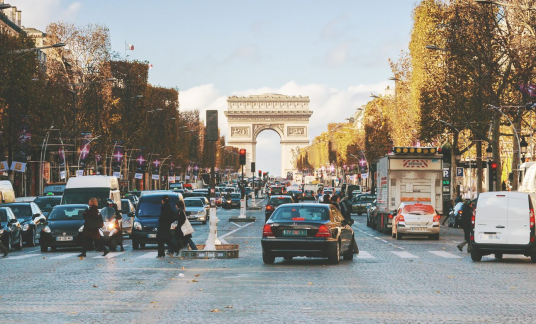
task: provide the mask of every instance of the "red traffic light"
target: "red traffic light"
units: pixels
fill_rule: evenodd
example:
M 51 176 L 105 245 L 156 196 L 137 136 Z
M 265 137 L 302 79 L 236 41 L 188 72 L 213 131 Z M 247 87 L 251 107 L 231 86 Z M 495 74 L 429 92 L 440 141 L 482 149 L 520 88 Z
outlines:
M 246 154 L 246 150 L 244 149 L 240 149 L 239 153 L 241 154 L 239 155 L 245 155 Z
M 239 153 L 240 153 L 239 157 L 239 161 L 240 165 L 245 165 L 246 163 L 246 149 L 240 149 Z
M 262 171 L 260 170 L 258 170 L 258 172 L 259 178 L 262 174 Z
M 490 165 L 491 169 L 492 169 L 496 170 L 498 166 L 498 163 L 496 162 L 491 162 Z

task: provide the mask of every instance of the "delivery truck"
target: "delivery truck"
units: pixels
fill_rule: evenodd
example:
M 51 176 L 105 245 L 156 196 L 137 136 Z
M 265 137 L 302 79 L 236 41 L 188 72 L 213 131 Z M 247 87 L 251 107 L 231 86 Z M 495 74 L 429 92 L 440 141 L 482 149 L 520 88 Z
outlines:
M 376 168 L 376 182 L 377 186 L 376 195 L 377 200 L 376 209 L 371 217 L 372 227 L 384 233 L 391 233 L 393 218 L 396 214 L 396 209 L 403 203 L 420 203 L 432 205 L 438 214 L 443 214 L 442 205 L 443 200 L 442 193 L 442 180 L 443 174 L 442 155 L 437 153 L 437 149 L 432 147 L 395 147 L 392 153 L 378 160 Z

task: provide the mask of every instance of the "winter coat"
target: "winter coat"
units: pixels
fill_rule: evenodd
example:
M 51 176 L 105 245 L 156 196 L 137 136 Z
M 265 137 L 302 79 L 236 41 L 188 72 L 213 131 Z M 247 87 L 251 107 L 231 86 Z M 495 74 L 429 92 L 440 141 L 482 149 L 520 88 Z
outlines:
M 340 209 L 343 216 L 346 220 L 351 219 L 351 206 L 347 200 L 345 199 L 346 200 L 341 200 L 339 203 Z
M 100 234 L 99 229 L 103 227 L 104 225 L 103 219 L 101 215 L 97 206 L 91 206 L 88 210 L 83 213 L 84 223 L 83 235 L 92 239 L 96 240 L 100 239 Z
M 176 220 L 176 216 L 174 211 L 169 203 L 164 203 L 161 208 L 161 213 L 158 224 L 157 231 L 157 239 L 161 239 L 165 240 L 167 239 L 171 239 L 171 224 Z
M 473 213 L 473 209 L 468 205 L 464 204 L 462 208 L 462 212 L 461 221 L 464 231 L 470 231 L 472 228 L 472 221 L 471 221 Z
M 177 212 L 178 219 L 178 223 L 177 228 L 175 232 L 175 237 L 178 239 L 182 239 L 186 237 L 183 233 L 181 229 L 182 225 L 186 222 L 186 214 L 184 210 L 182 209 L 178 209 Z M 190 236 L 191 238 L 191 234 L 189 234 Z

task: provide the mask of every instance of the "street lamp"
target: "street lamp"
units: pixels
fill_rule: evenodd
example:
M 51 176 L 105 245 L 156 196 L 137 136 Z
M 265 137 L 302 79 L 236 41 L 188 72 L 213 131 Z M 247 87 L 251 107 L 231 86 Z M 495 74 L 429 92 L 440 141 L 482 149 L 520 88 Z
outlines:
M 486 150 L 486 156 L 488 161 L 490 161 L 492 158 L 493 154 L 493 150 L 491 144 L 488 144 L 488 146 Z
M 522 136 L 522 141 L 521 139 L 520 146 L 521 152 L 524 156 L 525 155 L 527 150 L 528 144 L 525 139 L 525 136 Z

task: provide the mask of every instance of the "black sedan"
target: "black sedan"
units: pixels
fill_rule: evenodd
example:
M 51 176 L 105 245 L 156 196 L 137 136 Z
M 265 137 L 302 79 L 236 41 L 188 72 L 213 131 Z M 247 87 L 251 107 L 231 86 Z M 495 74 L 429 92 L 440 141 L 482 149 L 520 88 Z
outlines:
M 351 226 L 346 223 L 340 211 L 330 204 L 287 204 L 277 208 L 263 228 L 262 246 L 264 263 L 273 264 L 276 257 L 283 257 L 288 261 L 297 256 L 314 257 L 327 257 L 331 263 L 338 264 L 341 253 L 345 260 L 353 260 L 353 250 L 351 244 L 354 234 Z
M 30 246 L 35 246 L 37 241 L 40 239 L 42 229 L 43 229 L 46 218 L 45 217 L 38 206 L 33 202 L 25 202 L 23 203 L 13 203 L 3 204 L 2 207 L 9 207 L 13 212 L 20 223 L 22 231 L 23 242 Z
M 55 207 L 49 215 L 41 234 L 41 252 L 47 252 L 49 247 L 54 250 L 59 247 L 78 247 L 83 245 L 83 227 L 84 222 L 83 213 L 90 208 L 88 205 L 80 204 L 72 205 L 59 205 Z
M 297 202 L 302 201 L 304 197 L 303 196 L 303 192 L 298 190 L 289 190 L 291 191 L 287 191 L 287 194 L 292 196 L 294 201 Z
M 241 200 L 241 195 L 238 193 L 231 193 L 233 194 L 226 195 L 223 200 L 222 205 L 223 208 L 226 209 L 236 208 L 240 208 Z
M 23 245 L 22 240 L 22 233 L 20 224 L 16 217 L 13 213 L 10 208 L 6 207 L 0 207 L 0 239 L 5 247 L 9 249 L 13 248 L 17 250 L 21 250 Z
M 269 221 L 268 220 L 275 210 L 275 209 L 281 205 L 285 204 L 294 203 L 294 202 L 291 196 L 281 195 L 277 195 L 279 196 L 271 196 L 268 202 L 265 207 L 265 221 Z

